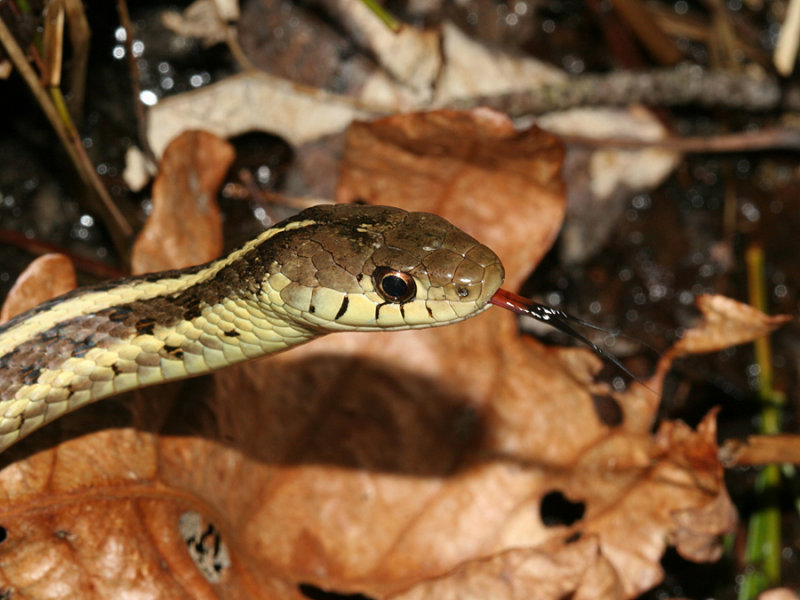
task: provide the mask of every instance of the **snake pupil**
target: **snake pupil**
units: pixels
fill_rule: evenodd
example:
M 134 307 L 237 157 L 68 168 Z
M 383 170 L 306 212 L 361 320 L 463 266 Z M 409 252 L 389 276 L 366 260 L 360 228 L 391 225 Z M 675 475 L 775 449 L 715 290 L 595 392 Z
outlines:
M 405 281 L 403 281 L 400 277 L 389 275 L 382 280 L 382 290 L 388 295 L 394 297 L 401 297 L 405 295 L 408 287 Z
M 397 303 L 405 302 L 415 296 L 416 292 L 416 285 L 413 278 L 406 273 L 394 270 L 384 267 L 379 267 L 373 274 L 373 281 L 378 292 L 384 299 L 390 302 Z

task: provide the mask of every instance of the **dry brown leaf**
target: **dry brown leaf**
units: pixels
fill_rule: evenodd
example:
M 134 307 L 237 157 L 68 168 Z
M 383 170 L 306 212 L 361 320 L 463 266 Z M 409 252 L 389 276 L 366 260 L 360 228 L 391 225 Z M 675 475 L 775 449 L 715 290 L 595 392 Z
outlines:
M 749 342 L 768 334 L 792 318 L 784 315 L 768 316 L 750 306 L 720 295 L 700 295 L 696 301 L 702 317 L 697 326 L 687 331 L 681 340 L 663 354 L 652 377 L 647 383 L 648 388 L 656 390 L 661 388 L 664 378 L 670 369 L 674 360 L 689 355 L 718 351 L 728 347 Z M 627 393 L 617 398 L 623 414 L 624 427 L 631 431 L 645 432 L 650 430 L 655 420 L 660 399 L 642 386 L 634 385 Z
M 26 598 L 228 598 L 291 597 L 293 591 L 262 566 L 258 568 L 238 560 L 230 539 L 219 540 L 217 530 L 225 520 L 199 497 L 162 483 L 157 472 L 159 450 L 155 436 L 130 431 L 111 430 L 63 445 L 56 451 L 43 452 L 4 468 L 2 475 L 2 524 L 7 538 L 0 547 L 3 568 L 0 572 L 0 589 L 11 590 Z M 194 558 L 186 548 L 194 545 Z
M 222 220 L 217 203 L 217 192 L 234 158 L 233 146 L 213 134 L 203 131 L 187 131 L 171 142 L 165 151 L 153 188 L 153 210 L 136 239 L 131 258 L 131 269 L 134 274 L 184 268 L 213 260 L 222 253 Z
M 703 323 L 701 327 L 690 330 L 670 351 L 669 359 L 672 360 L 686 355 L 718 351 L 724 348 L 752 341 L 771 332 L 791 320 L 791 316 L 783 315 L 767 316 L 753 307 L 720 295 L 701 295 L 697 300 L 697 304 L 703 315 Z
M 0 323 L 4 323 L 11 318 L 43 302 L 72 290 L 77 286 L 75 271 L 70 259 L 64 255 L 52 253 L 43 255 L 32 261 L 18 278 L 6 298 L 0 311 Z
M 190 131 L 182 134 L 169 144 L 160 165 L 160 171 L 153 185 L 152 212 L 145 226 L 139 234 L 133 248 L 131 264 L 134 274 L 170 269 L 178 269 L 206 262 L 218 257 L 223 249 L 221 217 L 216 198 L 220 186 L 234 157 L 233 147 L 227 142 L 205 131 Z
M 148 390 L 134 404 L 112 399 L 64 417 L 0 456 L 7 466 L 0 474 L 0 522 L 9 536 L 0 546 L 0 564 L 14 564 L 14 570 L 0 570 L 0 587 L 13 587 L 21 594 L 59 587 L 75 597 L 98 598 L 134 591 L 145 597 L 302 598 L 297 585 L 303 581 L 324 589 L 400 598 L 632 598 L 662 579 L 659 561 L 668 542 L 692 560 L 713 560 L 734 518 L 717 459 L 713 413 L 696 430 L 668 421 L 653 436 L 642 424 L 651 417 L 654 401 L 630 401 L 641 389 L 617 398 L 627 416 L 621 427 L 607 427 L 595 411 L 592 394 L 603 388 L 590 382 L 600 363 L 583 350 L 546 348 L 519 333 L 514 315 L 494 308 L 460 325 L 436 329 L 387 333 L 336 334 L 297 349 L 204 378 Z M 560 154 L 551 137 L 536 130 L 518 133 L 500 116 L 479 112 L 400 116 L 354 130 L 349 148 L 365 161 L 348 158 L 341 195 L 439 212 L 480 238 L 492 240 L 509 270 L 508 286 L 520 282 L 554 236 L 564 210 L 558 175 Z M 542 500 L 553 493 L 584 506 L 584 516 L 573 523 L 548 526 L 542 516 Z M 76 437 L 99 427 L 124 426 L 132 421 L 136 429 L 113 429 Z

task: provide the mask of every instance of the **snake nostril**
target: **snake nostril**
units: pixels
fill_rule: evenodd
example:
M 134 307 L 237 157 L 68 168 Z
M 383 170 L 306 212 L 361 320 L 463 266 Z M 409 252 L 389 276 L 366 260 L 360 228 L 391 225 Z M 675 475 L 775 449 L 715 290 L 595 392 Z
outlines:
M 458 287 L 456 291 L 458 296 L 462 298 L 466 298 L 469 294 L 469 290 L 465 287 Z

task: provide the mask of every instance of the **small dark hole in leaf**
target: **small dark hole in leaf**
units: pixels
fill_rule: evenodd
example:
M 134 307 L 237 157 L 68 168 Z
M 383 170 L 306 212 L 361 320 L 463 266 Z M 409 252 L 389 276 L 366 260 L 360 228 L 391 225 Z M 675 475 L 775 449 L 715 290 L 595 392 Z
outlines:
M 302 583 L 298 587 L 299 591 L 306 597 L 312 600 L 372 600 L 372 598 L 368 596 L 359 593 L 349 594 L 332 591 L 327 591 L 310 584 Z
M 594 407 L 598 417 L 603 424 L 609 427 L 619 426 L 622 423 L 623 417 L 622 409 L 614 398 L 605 394 L 604 396 L 593 396 Z
M 571 525 L 582 518 L 586 509 L 582 502 L 573 502 L 569 500 L 559 491 L 553 491 L 544 496 L 541 503 L 540 510 L 542 522 L 549 527 L 562 525 L 567 526 Z
M 4 542 L 7 539 L 8 535 L 7 531 L 5 527 L 0 526 L 0 543 Z

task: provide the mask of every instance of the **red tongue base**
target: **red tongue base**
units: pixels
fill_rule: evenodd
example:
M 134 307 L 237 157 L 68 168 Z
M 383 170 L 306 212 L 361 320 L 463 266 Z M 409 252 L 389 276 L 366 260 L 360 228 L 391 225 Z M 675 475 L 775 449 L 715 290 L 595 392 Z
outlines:
M 490 299 L 490 303 L 509 310 L 518 314 L 525 315 L 530 315 L 531 307 L 531 301 L 528 300 L 518 295 L 500 288 Z

